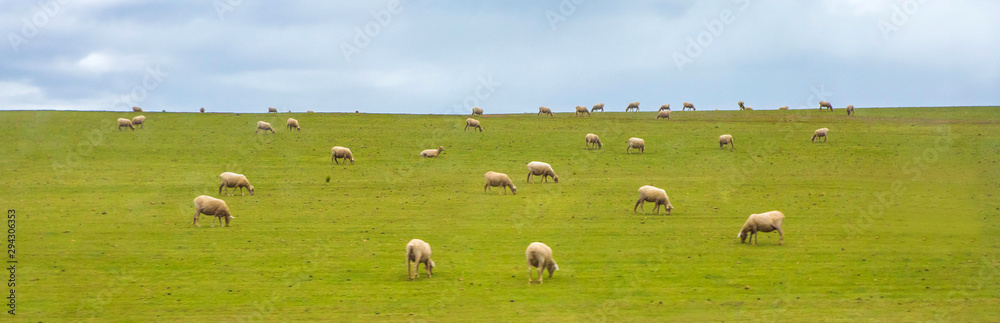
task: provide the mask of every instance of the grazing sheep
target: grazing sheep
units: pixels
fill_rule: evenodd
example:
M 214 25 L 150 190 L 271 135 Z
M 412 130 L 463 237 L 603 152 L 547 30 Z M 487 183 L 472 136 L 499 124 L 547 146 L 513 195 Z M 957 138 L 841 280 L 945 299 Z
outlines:
M 230 220 L 235 218 L 227 205 L 223 200 L 214 198 L 206 195 L 202 195 L 194 198 L 194 203 L 196 210 L 193 221 L 193 225 L 200 227 L 199 218 L 201 214 L 217 216 L 221 227 L 223 217 L 225 220 L 225 226 L 229 227 Z M 212 227 L 214 227 L 214 223 L 212 223 Z
M 510 178 L 507 174 L 489 171 L 484 174 L 487 183 L 484 187 L 484 193 L 486 193 L 487 189 L 491 187 L 503 187 L 504 191 L 504 194 L 506 194 L 506 188 L 510 187 L 513 195 L 516 195 L 516 187 Z
M 781 229 L 781 225 L 784 218 L 784 214 L 777 210 L 758 214 L 751 214 L 738 234 L 738 238 L 740 238 L 742 243 L 746 243 L 747 237 L 752 238 L 753 242 L 753 245 L 757 245 L 757 232 L 770 232 L 777 230 L 780 236 L 779 245 L 783 245 L 783 230 Z
M 854 114 L 854 107 L 853 105 L 849 105 L 847 106 L 846 107 L 847 115 L 849 116 Z
M 531 176 L 543 176 L 543 181 L 547 181 L 547 177 L 552 177 L 555 183 L 559 183 L 559 177 L 548 163 L 533 161 L 527 164 L 529 171 L 526 182 L 531 182 Z
M 670 108 L 670 104 L 666 104 L 662 105 L 659 109 L 659 111 L 667 110 L 671 110 Z
M 829 130 L 828 128 L 821 128 L 816 130 L 815 130 L 811 140 L 813 142 L 815 142 L 815 139 L 822 137 L 824 142 L 828 141 L 827 140 L 827 134 Z
M 274 131 L 272 127 L 269 123 L 262 121 L 258 121 L 257 126 L 257 130 L 254 132 L 257 133 L 261 130 L 268 131 L 272 131 L 270 132 L 274 133 Z
M 474 131 L 478 128 L 480 132 L 483 132 L 483 129 L 479 121 L 475 119 L 470 118 L 466 118 L 466 125 L 465 130 L 467 131 L 468 128 L 471 127 L 475 130 Z
M 406 255 L 408 270 L 408 276 L 410 280 L 414 280 L 415 278 L 419 278 L 419 268 L 420 264 L 424 264 L 429 279 L 432 275 L 432 269 L 436 266 L 431 258 L 431 248 L 428 243 L 419 239 L 413 239 L 406 245 Z M 411 267 L 412 262 L 416 262 L 416 266 Z
M 752 111 L 753 109 L 751 107 L 747 106 L 746 105 L 745 110 Z
M 268 110 L 269 113 L 277 113 L 278 111 L 277 109 L 273 107 L 269 107 Z
M 665 118 L 669 120 L 670 118 L 671 110 L 662 110 L 660 111 L 659 111 L 656 117 L 656 119 L 658 119 Z
M 305 112 L 310 113 L 314 113 L 314 111 L 312 110 L 308 110 Z
M 833 109 L 832 105 L 830 102 L 824 101 L 819 101 L 820 110 L 823 110 L 823 108 L 828 108 L 828 110 L 832 111 Z
M 639 102 L 633 102 L 629 104 L 628 105 L 625 111 L 628 112 L 631 110 L 633 110 L 637 112 L 639 111 Z
M 693 104 L 688 102 L 684 102 L 683 104 L 682 111 L 686 110 L 687 109 L 691 109 L 692 111 L 696 111 L 696 110 Z
M 724 134 L 719 137 L 719 139 L 720 149 L 724 149 L 723 148 L 726 144 L 730 144 L 730 148 L 731 152 L 734 148 L 734 146 L 733 137 L 729 134 Z
M 742 101 L 738 101 L 738 105 L 740 109 L 741 110 L 745 110 L 744 102 L 741 100 Z
M 585 113 L 588 116 L 590 116 L 590 112 L 589 111 L 586 107 L 582 106 L 576 106 L 575 111 L 576 109 L 575 116 L 579 116 Z
M 553 259 L 551 248 L 540 242 L 533 242 L 526 248 L 526 258 L 528 266 L 529 280 L 530 285 L 532 282 L 532 276 L 534 275 L 532 267 L 538 268 L 538 279 L 540 284 L 543 283 L 543 277 L 544 270 L 547 270 L 549 274 L 549 278 L 551 278 L 554 271 L 558 271 L 559 267 Z
M 205 110 L 202 106 L 199 111 L 201 112 L 199 113 L 204 113 L 205 111 Z
M 239 188 L 241 192 L 241 195 L 246 195 L 242 192 L 245 187 L 253 197 L 255 191 L 253 186 L 249 182 L 245 175 L 229 172 L 225 172 L 220 175 L 221 183 L 219 187 L 219 194 L 221 195 L 223 191 L 223 188 L 226 188 L 226 193 L 231 196 L 233 195 L 228 193 L 228 188 L 235 188 L 233 189 Z
M 632 149 L 639 149 L 641 154 L 644 154 L 644 141 L 643 139 L 632 137 L 634 138 L 629 138 L 628 141 L 627 153 L 630 153 L 631 148 Z
M 790 108 L 787 106 L 783 106 L 778 108 L 780 109 L 778 110 L 787 110 Z
M 350 149 L 343 147 L 339 146 L 335 146 L 331 148 L 332 155 L 332 159 L 335 163 L 339 164 L 338 159 L 344 159 L 346 165 L 346 161 L 349 160 L 353 166 L 354 162 L 354 158 L 352 153 Z
M 289 130 L 294 129 L 300 131 L 301 131 L 299 123 L 296 119 L 290 118 L 289 117 L 286 123 L 286 126 Z
M 587 148 L 590 148 L 591 145 L 595 145 L 598 149 L 602 149 L 602 144 L 598 136 L 594 134 L 587 134 L 585 137 L 587 145 Z
M 135 116 L 131 121 L 133 125 L 134 126 L 142 128 L 144 128 L 144 122 L 146 118 L 145 116 Z
M 483 115 L 483 109 L 478 107 L 474 107 L 472 110 L 472 115 Z
M 542 106 L 543 107 L 539 107 L 539 111 L 537 115 L 544 114 L 546 114 L 550 116 L 554 116 L 550 108 L 549 108 Z
M 135 129 L 130 119 L 120 118 L 116 120 L 118 121 L 118 129 L 120 132 L 123 127 L 127 127 L 131 129 L 131 130 L 135 130 Z
M 644 212 L 643 206 L 645 202 L 655 202 L 654 210 L 658 214 L 660 205 L 663 205 L 668 215 L 670 214 L 673 208 L 665 191 L 665 190 L 654 187 L 655 186 L 646 185 L 639 188 L 638 193 L 639 191 L 640 196 L 634 208 L 634 214 L 637 207 Z
M 439 148 L 435 149 L 431 149 L 423 150 L 420 154 L 421 157 L 438 157 L 443 150 L 443 146 L 439 146 Z
M 600 103 L 593 106 L 590 111 L 593 112 L 599 111 L 604 112 L 604 103 Z
M 132 106 L 133 112 L 143 112 L 143 111 L 140 107 L 134 106 L 133 108 Z

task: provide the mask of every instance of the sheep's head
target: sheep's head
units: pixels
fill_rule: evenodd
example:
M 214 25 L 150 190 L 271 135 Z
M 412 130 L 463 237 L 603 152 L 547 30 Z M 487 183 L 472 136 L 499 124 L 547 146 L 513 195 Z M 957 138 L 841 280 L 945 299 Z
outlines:
M 597 142 L 596 142 L 599 148 L 602 148 L 602 144 L 600 140 L 598 138 Z
M 517 189 L 515 185 L 511 185 L 511 190 L 513 195 L 517 195 L 516 194 Z
M 252 197 L 254 195 L 255 191 L 253 186 L 252 185 L 248 185 L 248 189 Z
M 741 230 L 738 234 L 738 238 L 742 239 L 741 240 L 741 243 L 745 243 L 748 236 L 747 232 L 750 230 L 743 229 L 745 230 Z
M 428 260 L 425 266 L 427 268 L 428 272 L 432 272 L 432 271 L 435 266 L 433 260 L 428 259 Z
M 547 270 L 549 274 L 549 278 L 551 278 L 553 274 L 554 271 L 558 271 L 559 269 L 557 264 L 553 261 L 547 266 Z
M 558 183 L 559 182 L 559 178 L 558 175 L 553 174 L 553 179 L 555 183 Z

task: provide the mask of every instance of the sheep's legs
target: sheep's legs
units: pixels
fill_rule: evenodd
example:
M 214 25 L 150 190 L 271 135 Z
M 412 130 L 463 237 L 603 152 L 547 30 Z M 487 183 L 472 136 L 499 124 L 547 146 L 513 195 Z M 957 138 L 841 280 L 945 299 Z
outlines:
M 484 187 L 484 193 L 487 193 L 487 189 L 489 188 L 489 184 L 486 184 Z
M 532 174 L 530 171 L 529 174 L 527 176 L 526 183 L 530 183 L 530 181 Z
M 780 237 L 779 240 L 779 245 L 782 245 L 783 243 L 783 232 L 779 226 L 778 228 L 776 228 L 778 232 Z
M 196 210 L 196 213 L 193 218 L 193 225 L 200 227 L 200 224 L 198 220 L 201 212 L 201 210 Z
M 543 284 L 543 280 L 544 266 L 540 266 L 536 269 L 538 269 L 538 277 L 540 285 L 542 282 Z
M 636 203 L 635 207 L 634 208 L 633 213 L 635 213 L 637 207 L 642 207 L 644 204 L 644 199 L 640 198 Z M 644 214 L 644 210 L 642 210 L 643 212 Z
M 532 278 L 533 272 L 532 267 L 529 260 L 529 262 L 527 267 L 529 278 L 528 276 L 529 284 L 533 283 L 532 282 Z

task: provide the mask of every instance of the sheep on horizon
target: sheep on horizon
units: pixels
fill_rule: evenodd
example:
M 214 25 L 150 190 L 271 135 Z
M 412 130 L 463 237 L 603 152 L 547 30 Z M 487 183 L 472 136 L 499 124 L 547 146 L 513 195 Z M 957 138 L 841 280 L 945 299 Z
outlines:
M 472 111 L 472 115 L 482 115 L 483 113 L 483 109 L 478 107 L 473 107 Z
M 745 110 L 744 101 L 740 100 L 739 102 L 738 100 L 738 105 L 740 109 L 741 110 Z
M 539 107 L 539 111 L 537 115 L 546 114 L 550 116 L 554 116 L 550 108 L 542 106 L 543 107 Z
M 205 113 L 205 110 L 202 106 L 199 111 L 201 112 L 199 113 Z
M 828 108 L 828 110 L 832 111 L 833 109 L 832 105 L 830 102 L 824 101 L 819 101 L 820 110 L 821 110 L 822 112 L 823 108 Z
M 659 111 L 667 110 L 671 110 L 670 105 L 671 104 L 663 104 L 659 109 Z
M 140 112 L 140 113 L 144 111 L 139 107 L 135 106 L 133 108 L 132 106 L 133 112 Z
M 268 109 L 268 113 L 278 113 L 278 110 L 277 109 L 273 107 L 269 107 Z
M 682 111 L 684 111 L 687 109 L 691 109 L 692 111 L 696 111 L 696 110 L 693 104 L 689 102 L 684 102 L 683 104 Z
M 576 106 L 575 111 L 575 116 L 581 116 L 579 115 L 585 114 L 588 116 L 590 116 L 590 112 L 586 107 L 582 106 Z
M 636 101 L 636 102 L 629 103 L 625 111 L 628 112 L 632 110 L 633 110 L 636 112 L 640 111 L 639 110 L 639 102 Z
M 849 105 L 847 106 L 846 107 L 847 115 L 849 116 L 854 114 L 854 107 L 853 105 Z
M 591 108 L 590 112 L 595 112 L 597 111 L 604 112 L 604 103 L 598 103 L 600 104 L 596 104 Z
M 778 108 L 780 109 L 778 110 L 787 110 L 790 108 L 787 106 L 783 106 Z
M 748 238 L 753 239 L 753 245 L 757 245 L 757 232 L 767 232 L 778 231 L 780 237 L 779 241 L 779 245 L 783 245 L 783 232 L 781 225 L 784 218 L 784 214 L 777 210 L 758 214 L 751 214 L 744 224 L 737 237 L 741 239 L 741 243 L 746 243 Z
M 538 278 L 539 284 L 543 283 L 543 274 L 546 269 L 549 274 L 549 278 L 552 278 L 553 272 L 559 270 L 559 268 L 552 256 L 552 249 L 543 243 L 539 242 L 533 242 L 526 248 L 526 257 L 529 276 L 529 284 L 532 284 L 532 277 L 534 274 L 532 267 L 537 268 L 538 270 Z

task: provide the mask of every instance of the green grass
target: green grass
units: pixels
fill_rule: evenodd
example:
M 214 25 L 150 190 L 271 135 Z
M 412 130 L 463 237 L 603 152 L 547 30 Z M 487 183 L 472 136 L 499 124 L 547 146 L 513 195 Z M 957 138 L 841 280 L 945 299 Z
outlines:
M 990 321 L 1000 316 L 1000 108 L 944 108 L 858 109 L 855 117 L 815 110 L 673 112 L 673 121 L 654 120 L 655 113 L 596 113 L 591 116 L 482 115 L 484 133 L 463 132 L 465 116 L 340 114 L 189 114 L 148 112 L 145 130 L 117 132 L 114 119 L 137 114 L 110 112 L 0 112 L 0 205 L 17 211 L 17 318 L 34 321 L 93 319 L 99 321 L 399 320 L 714 321 Z M 785 245 L 779 247 L 777 233 L 761 233 L 758 246 L 740 244 L 735 235 L 749 214 L 772 210 L 784 212 Z M 528 285 L 524 249 L 533 240 L 551 245 L 561 270 L 543 284 Z M 437 267 L 433 278 L 406 279 L 404 245 L 414 237 L 430 242 Z M 236 216 L 230 228 L 210 227 L 215 218 L 202 217 L 202 228 L 192 226 L 193 198 L 203 194 L 224 198 Z M 632 214 L 638 187 L 649 184 L 666 189 L 675 208 L 671 215 Z M 226 170 L 246 174 L 257 189 L 256 196 L 218 196 L 218 174 Z M 518 195 L 483 194 L 483 173 L 490 170 L 510 174 L 518 187 Z M 526 162 L 548 161 L 560 176 L 560 183 L 525 183 Z M 330 165 L 330 146 L 351 147 L 357 160 L 354 165 Z M 624 154 L 627 137 L 645 138 L 646 154 Z M 587 151 L 583 140 L 586 133 L 600 134 L 605 148 Z M 728 132 L 735 137 L 736 151 L 719 150 L 717 137 Z M 254 134 L 257 119 L 278 126 L 277 134 Z M 810 143 L 813 129 L 831 128 L 828 143 Z M 445 146 L 442 158 L 420 159 L 420 150 Z M 302 132 L 288 132 L 281 127 L 290 115 L 300 120 Z

